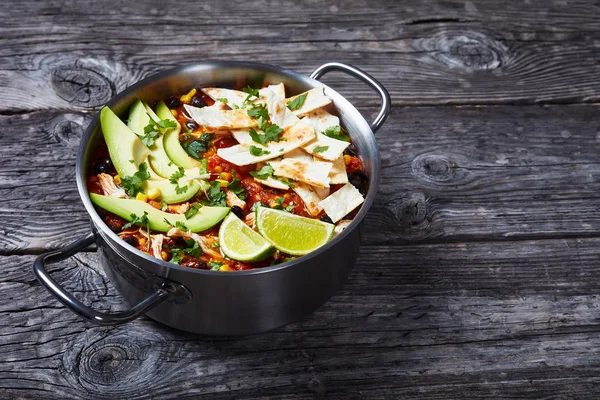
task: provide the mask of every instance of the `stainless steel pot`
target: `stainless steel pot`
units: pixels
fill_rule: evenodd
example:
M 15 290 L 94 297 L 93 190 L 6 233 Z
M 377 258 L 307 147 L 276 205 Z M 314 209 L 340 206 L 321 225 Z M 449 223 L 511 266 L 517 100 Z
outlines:
M 360 244 L 360 226 L 374 199 L 378 188 L 380 172 L 380 160 L 375 139 L 373 134 L 385 121 L 390 109 L 390 98 L 385 88 L 372 77 L 355 67 L 339 63 L 324 64 L 307 77 L 292 71 L 268 65 L 243 62 L 205 62 L 170 70 L 145 79 L 122 92 L 106 104 L 122 116 L 137 97 L 151 104 L 174 94 L 187 91 L 193 87 L 236 87 L 254 82 L 284 83 L 288 93 L 299 93 L 318 86 L 324 86 L 326 95 L 332 98 L 343 125 L 347 128 L 361 155 L 369 176 L 369 189 L 364 203 L 357 216 L 343 233 L 313 253 L 280 265 L 252 270 L 225 273 L 187 268 L 159 260 L 137 250 L 123 241 L 106 226 L 91 203 L 85 182 L 89 163 L 101 136 L 99 116 L 95 116 L 83 136 L 77 159 L 77 183 L 81 198 L 91 218 L 91 234 L 64 248 L 41 255 L 34 261 L 34 271 L 39 281 L 66 306 L 87 320 L 104 325 L 118 324 L 132 320 L 144 314 L 155 320 L 172 327 L 186 331 L 212 335 L 243 335 L 266 331 L 301 319 L 327 301 L 339 288 L 347 277 L 355 262 Z M 86 248 L 93 243 L 98 246 L 102 267 L 123 296 L 133 307 L 127 311 L 114 313 L 102 313 L 87 307 L 64 289 L 45 271 L 45 264 L 63 260 Z M 329 71 L 344 72 L 370 85 L 381 97 L 381 109 L 370 126 L 357 110 L 344 97 L 317 80 Z

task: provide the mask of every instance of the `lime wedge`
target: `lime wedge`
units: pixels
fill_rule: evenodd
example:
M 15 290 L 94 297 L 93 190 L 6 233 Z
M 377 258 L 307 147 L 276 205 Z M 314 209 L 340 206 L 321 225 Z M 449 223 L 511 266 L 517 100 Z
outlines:
M 257 212 L 256 223 L 259 233 L 279 250 L 290 255 L 303 255 L 307 254 L 328 242 L 331 238 L 334 231 L 335 225 L 295 215 L 282 210 L 271 209 L 264 207 L 258 207 Z
M 270 243 L 266 240 L 258 233 L 253 230 L 242 221 L 231 211 L 223 221 L 219 230 L 219 240 L 221 251 L 228 257 L 240 261 L 260 261 L 270 256 L 274 250 Z

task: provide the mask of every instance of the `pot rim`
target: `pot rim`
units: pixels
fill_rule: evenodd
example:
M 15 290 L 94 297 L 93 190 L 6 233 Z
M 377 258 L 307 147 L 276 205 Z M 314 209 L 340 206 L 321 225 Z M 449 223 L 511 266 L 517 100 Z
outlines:
M 346 229 L 323 246 L 308 254 L 280 264 L 248 270 L 238 270 L 225 273 L 216 271 L 183 267 L 179 265 L 158 259 L 135 248 L 122 241 L 104 222 L 99 215 L 90 199 L 86 184 L 86 172 L 84 168 L 86 150 L 95 131 L 100 128 L 99 112 L 96 113 L 88 125 L 82 137 L 78 151 L 76 165 L 76 179 L 80 197 L 93 223 L 101 236 L 106 235 L 116 243 L 123 244 L 120 248 L 159 266 L 196 274 L 229 277 L 234 276 L 257 275 L 273 272 L 294 266 L 311 260 L 344 240 L 353 230 L 358 228 L 371 207 L 379 187 L 380 169 L 380 157 L 373 131 L 361 113 L 343 96 L 330 87 L 317 80 L 301 74 L 292 70 L 262 63 L 238 61 L 219 61 L 198 62 L 169 69 L 149 76 L 128 87 L 113 97 L 104 105 L 112 108 L 126 97 L 152 83 L 169 77 L 191 72 L 199 72 L 223 68 L 248 68 L 283 75 L 312 87 L 324 86 L 328 96 L 332 97 L 338 113 L 341 107 L 351 110 L 351 114 L 359 116 L 359 130 L 368 137 L 369 145 L 373 154 L 371 161 L 372 169 L 369 174 L 369 189 L 358 213 Z

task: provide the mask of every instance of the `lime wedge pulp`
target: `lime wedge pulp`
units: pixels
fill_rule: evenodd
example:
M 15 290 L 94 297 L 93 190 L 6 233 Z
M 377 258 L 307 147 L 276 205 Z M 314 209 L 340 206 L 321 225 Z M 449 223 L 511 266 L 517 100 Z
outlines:
M 228 257 L 235 260 L 251 262 L 263 260 L 271 255 L 274 250 L 270 243 L 258 233 L 253 230 L 242 221 L 231 211 L 223 221 L 219 230 L 219 242 L 222 252 Z
M 333 234 L 335 225 L 316 220 L 295 215 L 282 210 L 272 209 L 260 206 L 257 210 L 256 222 L 259 233 L 279 250 L 290 255 L 304 255 L 309 253 L 320 247 L 329 241 Z

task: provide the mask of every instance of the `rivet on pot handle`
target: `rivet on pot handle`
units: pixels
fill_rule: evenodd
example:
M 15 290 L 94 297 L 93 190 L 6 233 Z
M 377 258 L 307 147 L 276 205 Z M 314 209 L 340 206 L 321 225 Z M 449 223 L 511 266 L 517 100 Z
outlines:
M 378 92 L 382 102 L 380 110 L 376 118 L 370 125 L 372 131 L 375 132 L 379 129 L 388 116 L 390 111 L 391 103 L 390 95 L 383 85 L 370 75 L 358 68 L 347 64 L 334 62 L 324 64 L 317 68 L 309 77 L 317 80 L 330 71 L 341 71 L 353 76 L 366 83 Z
M 78 240 L 64 248 L 46 253 L 37 257 L 34 262 L 34 271 L 37 278 L 58 300 L 74 312 L 85 319 L 100 325 L 114 325 L 124 323 L 132 320 L 140 316 L 169 297 L 170 293 L 162 287 L 157 289 L 156 291 L 129 310 L 115 313 L 104 313 L 96 311 L 83 304 L 56 282 L 45 269 L 45 264 L 61 261 L 70 257 L 91 245 L 95 240 L 94 235 L 91 233 L 84 238 Z

